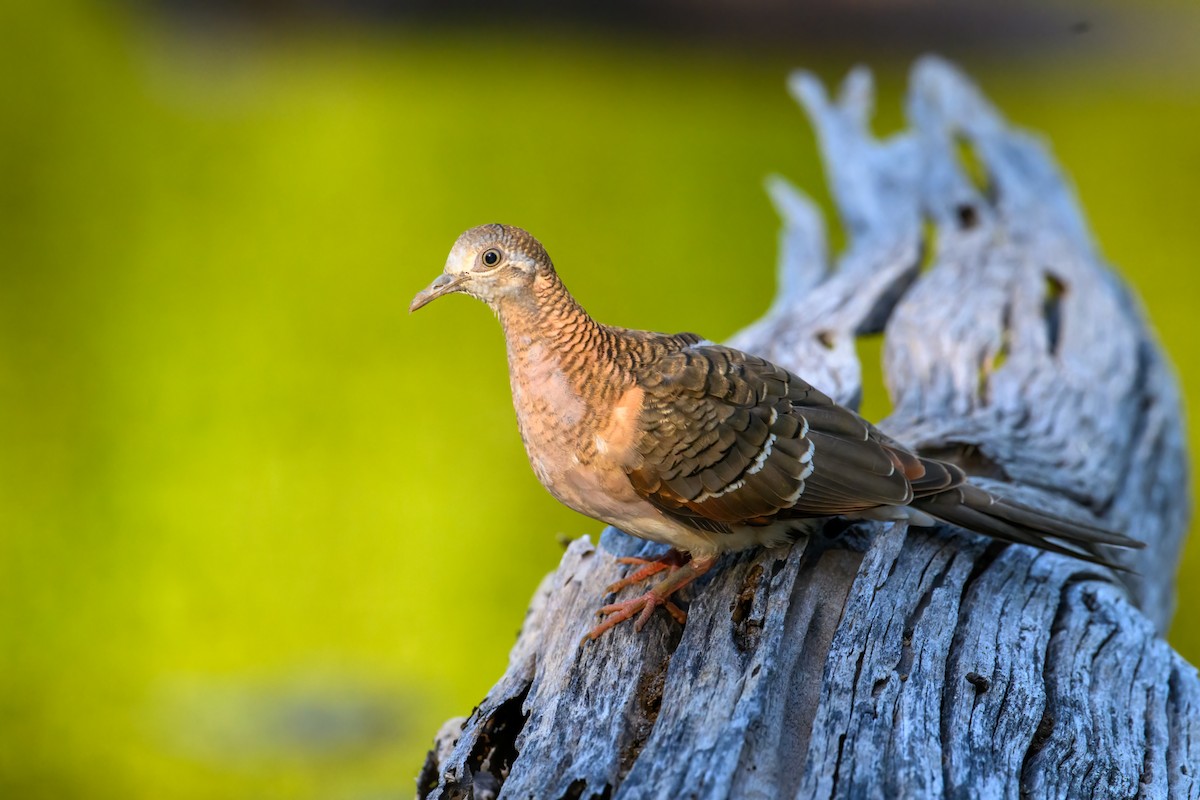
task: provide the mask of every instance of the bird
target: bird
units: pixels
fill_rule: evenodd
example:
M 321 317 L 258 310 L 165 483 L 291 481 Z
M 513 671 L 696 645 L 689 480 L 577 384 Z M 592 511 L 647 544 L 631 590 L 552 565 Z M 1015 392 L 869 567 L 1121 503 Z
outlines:
M 811 533 L 829 517 L 904 522 L 921 527 L 947 523 L 1006 542 L 1028 545 L 1121 570 L 1103 546 L 1142 547 L 1135 539 L 1012 501 L 973 483 L 959 466 L 911 451 L 793 373 L 759 356 L 714 343 L 694 333 L 664 334 L 603 324 L 592 318 L 567 290 L 543 245 L 523 228 L 491 223 L 467 230 L 454 242 L 442 274 L 412 299 L 410 313 L 449 293 L 467 294 L 487 304 L 499 319 L 505 337 L 512 397 L 521 438 L 534 474 L 553 497 L 570 508 L 634 536 L 671 546 L 666 555 L 656 559 L 620 559 L 638 568 L 608 587 L 610 594 L 668 573 L 641 595 L 600 607 L 601 621 L 582 638 L 586 643 L 630 618 L 639 632 L 659 607 L 683 624 L 687 616 L 673 600 L 676 592 L 706 573 L 723 553 L 754 547 L 777 547 Z

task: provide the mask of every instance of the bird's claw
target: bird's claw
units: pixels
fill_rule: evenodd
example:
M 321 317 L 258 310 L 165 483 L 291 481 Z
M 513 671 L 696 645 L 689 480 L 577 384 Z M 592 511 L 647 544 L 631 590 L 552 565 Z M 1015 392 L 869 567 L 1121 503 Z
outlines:
M 606 587 L 606 593 L 614 593 L 633 585 L 640 583 L 661 572 L 678 569 L 688 563 L 690 556 L 677 550 L 671 550 L 662 555 L 651 559 L 633 556 L 623 556 L 615 559 L 617 563 L 640 567 L 622 579 L 615 582 Z
M 627 600 L 603 606 L 598 610 L 597 614 L 607 618 L 583 637 L 581 644 L 598 639 L 601 635 L 619 624 L 636 616 L 634 626 L 635 632 L 640 632 L 649 620 L 655 609 L 660 607 L 667 611 L 675 621 L 682 625 L 686 622 L 687 614 L 670 600 L 662 597 L 653 591 L 649 591 L 644 594 Z
M 627 587 L 640 583 L 661 572 L 673 568 L 662 560 L 652 560 L 633 557 L 622 557 L 615 560 L 619 563 L 637 565 L 641 567 L 625 577 L 613 583 L 606 587 L 606 593 L 616 593 Z

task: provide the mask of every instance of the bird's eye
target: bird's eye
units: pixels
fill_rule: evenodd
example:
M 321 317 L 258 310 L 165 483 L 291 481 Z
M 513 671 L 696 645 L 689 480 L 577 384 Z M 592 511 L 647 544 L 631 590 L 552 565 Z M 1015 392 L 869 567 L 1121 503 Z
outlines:
M 495 248 L 486 250 L 482 255 L 481 260 L 485 266 L 492 267 L 496 266 L 501 260 L 501 252 Z

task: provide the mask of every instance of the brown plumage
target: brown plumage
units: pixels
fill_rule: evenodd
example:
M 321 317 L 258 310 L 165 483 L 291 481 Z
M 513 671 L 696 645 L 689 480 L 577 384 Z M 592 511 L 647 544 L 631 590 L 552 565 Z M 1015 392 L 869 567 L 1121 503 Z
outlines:
M 1114 567 L 1100 546 L 1141 547 L 1136 540 L 1005 500 L 969 482 L 959 467 L 912 453 L 798 377 L 762 358 L 708 342 L 693 334 L 666 335 L 602 325 L 591 318 L 568 293 L 538 240 L 517 227 L 489 225 L 467 230 L 454 245 L 443 274 L 413 300 L 411 311 L 448 292 L 464 292 L 485 301 L 500 318 L 506 337 L 513 397 L 522 438 L 535 473 L 550 493 L 569 507 L 640 537 L 669 544 L 689 556 L 647 563 L 614 589 L 667 569 L 670 575 L 644 595 L 600 609 L 610 617 L 588 635 L 593 638 L 622 620 L 639 614 L 639 629 L 656 606 L 665 606 L 679 619 L 683 614 L 666 598 L 709 568 L 720 552 L 782 543 L 809 529 L 805 521 L 830 516 L 892 520 L 927 526 L 939 520 L 1006 541 L 1029 545 Z

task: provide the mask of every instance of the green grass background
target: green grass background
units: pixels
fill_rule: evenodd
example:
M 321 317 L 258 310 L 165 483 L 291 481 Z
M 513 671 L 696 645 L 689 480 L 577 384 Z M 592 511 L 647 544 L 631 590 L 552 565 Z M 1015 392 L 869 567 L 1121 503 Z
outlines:
M 501 671 L 531 592 L 562 552 L 556 533 L 574 537 L 601 527 L 556 505 L 530 475 L 513 421 L 499 329 L 481 305 L 453 297 L 410 319 L 406 302 L 440 270 L 452 240 L 466 226 L 497 220 L 524 225 L 543 238 L 573 290 L 599 318 L 624 325 L 725 337 L 766 308 L 772 288 L 776 221 L 760 185 L 766 173 L 782 173 L 829 205 L 810 130 L 783 88 L 788 69 L 803 65 L 834 78 L 853 62 L 839 52 L 744 54 L 658 44 L 437 29 L 274 38 L 253 30 L 199 41 L 99 5 L 9 4 L 0 13 L 0 666 L 0 797 L 154 798 L 407 796 L 431 735 L 445 717 L 468 712 Z M 1195 409 L 1200 351 L 1195 339 L 1200 234 L 1195 201 L 1200 162 L 1200 69 L 1163 69 L 1164 60 L 967 58 L 971 71 L 1013 119 L 1046 135 L 1075 181 L 1103 249 L 1142 296 Z M 1185 556 L 1173 643 L 1190 660 L 1200 659 L 1200 548 Z M 907 59 L 879 58 L 881 131 L 896 127 Z M 886 406 L 871 365 L 867 411 Z

